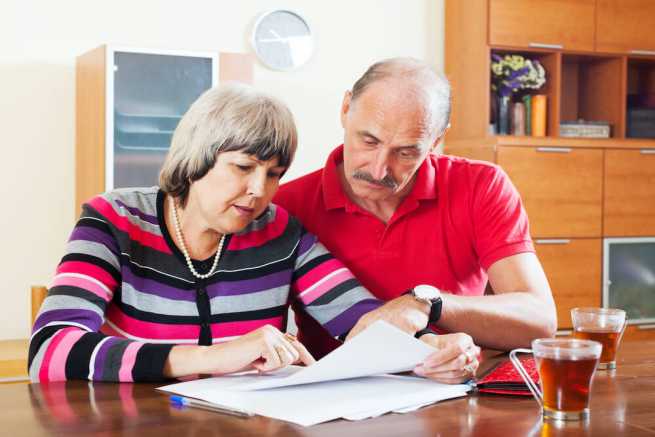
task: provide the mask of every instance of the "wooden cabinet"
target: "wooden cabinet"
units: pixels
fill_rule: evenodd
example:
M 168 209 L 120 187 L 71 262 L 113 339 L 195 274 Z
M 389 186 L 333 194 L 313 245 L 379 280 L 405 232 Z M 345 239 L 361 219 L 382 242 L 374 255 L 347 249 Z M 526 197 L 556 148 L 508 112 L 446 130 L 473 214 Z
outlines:
M 651 0 L 597 0 L 596 11 L 597 20 L 596 25 L 596 51 L 611 52 L 655 55 L 655 1 Z
M 636 150 L 606 150 L 605 155 L 604 228 L 604 235 L 613 237 L 650 236 L 655 236 L 655 149 L 638 149 Z
M 502 166 L 516 186 L 521 195 L 530 219 L 531 233 L 535 238 L 582 237 L 601 237 L 603 150 L 577 149 L 556 147 L 498 147 L 497 163 Z
M 602 244 L 600 239 L 577 239 L 545 240 L 535 239 L 535 248 L 549 281 L 557 309 L 558 323 L 559 328 L 572 328 L 570 310 L 575 307 L 589 306 L 596 307 L 601 306 L 601 296 L 599 292 L 601 285 Z
M 594 50 L 594 38 L 595 0 L 489 0 L 489 41 L 491 45 L 531 47 L 541 47 L 560 48 L 572 50 Z

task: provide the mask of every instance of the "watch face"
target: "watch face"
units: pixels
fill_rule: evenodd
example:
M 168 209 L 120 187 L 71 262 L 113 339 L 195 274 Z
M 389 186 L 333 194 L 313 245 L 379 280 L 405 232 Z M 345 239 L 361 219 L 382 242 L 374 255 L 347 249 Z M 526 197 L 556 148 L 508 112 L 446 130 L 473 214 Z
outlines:
M 313 49 L 313 40 L 309 26 L 301 16 L 294 12 L 286 10 L 277 10 L 264 14 L 255 25 L 253 36 L 253 46 L 258 57 L 264 64 L 273 69 L 284 71 L 292 70 L 304 64 L 310 59 Z
M 419 285 L 413 288 L 414 293 L 418 298 L 432 301 L 440 297 L 440 291 L 435 287 L 428 285 Z

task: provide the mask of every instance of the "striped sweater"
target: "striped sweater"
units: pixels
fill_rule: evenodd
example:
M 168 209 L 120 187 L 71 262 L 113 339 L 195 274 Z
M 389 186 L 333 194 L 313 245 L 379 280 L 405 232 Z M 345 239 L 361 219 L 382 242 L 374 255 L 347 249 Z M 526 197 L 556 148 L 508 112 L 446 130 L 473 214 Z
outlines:
M 305 231 L 299 222 L 280 207 L 271 204 L 266 212 L 241 232 L 228 236 L 217 269 L 205 280 L 193 277 L 167 230 L 163 213 L 164 195 L 157 187 L 116 190 L 96 197 L 86 204 L 67 244 L 67 248 L 34 325 L 29 350 L 29 373 L 32 381 L 83 379 L 98 381 L 150 381 L 163 379 L 163 368 L 173 344 L 199 344 L 204 345 L 231 340 L 268 324 L 284 331 L 289 304 L 296 302 L 335 337 L 347 332 L 363 314 L 383 304 L 362 287 L 342 263 L 332 257 L 314 235 Z M 202 262 L 194 261 L 195 267 L 203 273 L 209 270 L 213 257 Z

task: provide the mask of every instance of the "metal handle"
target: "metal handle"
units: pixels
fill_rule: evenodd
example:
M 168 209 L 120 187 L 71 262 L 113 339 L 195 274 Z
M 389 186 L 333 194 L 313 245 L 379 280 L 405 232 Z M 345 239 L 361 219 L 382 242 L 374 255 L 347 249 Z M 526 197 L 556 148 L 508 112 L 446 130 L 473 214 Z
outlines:
M 640 149 L 640 153 L 646 155 L 650 155 L 655 154 L 655 149 Z
M 534 42 L 530 42 L 528 47 L 536 48 L 557 49 L 562 49 L 564 48 L 562 44 L 550 44 Z
M 572 149 L 567 147 L 539 147 L 536 149 L 538 152 L 555 153 L 569 153 L 573 150 Z
M 572 241 L 569 239 L 539 239 L 535 240 L 536 245 L 537 244 L 544 244 L 559 245 L 563 245 L 568 244 Z
M 631 50 L 630 52 L 631 54 L 640 55 L 655 55 L 655 51 L 649 50 Z
M 650 330 L 655 329 L 655 324 L 645 324 L 643 325 L 637 325 L 637 329 L 642 330 Z
M 524 380 L 530 391 L 541 407 L 543 408 L 543 395 L 540 389 L 532 380 L 528 373 L 523 366 L 517 356 L 518 353 L 533 353 L 532 349 L 515 349 L 510 352 L 509 357 L 512 363 L 518 372 Z

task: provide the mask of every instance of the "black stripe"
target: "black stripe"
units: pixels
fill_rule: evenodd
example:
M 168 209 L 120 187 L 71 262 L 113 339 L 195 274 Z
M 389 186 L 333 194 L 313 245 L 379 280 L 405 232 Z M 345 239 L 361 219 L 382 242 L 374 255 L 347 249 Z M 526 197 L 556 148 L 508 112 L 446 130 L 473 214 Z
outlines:
M 87 227 L 96 229 L 101 231 L 109 236 L 113 239 L 114 236 L 108 224 L 103 220 L 107 220 L 104 218 L 100 218 L 100 221 L 91 217 L 81 217 L 76 224 L 76 228 L 81 227 Z
M 89 368 L 91 360 L 91 356 L 95 348 L 106 336 L 103 334 L 95 332 L 88 332 L 81 336 L 78 341 L 75 342 L 66 360 L 65 374 L 67 379 L 83 379 L 88 380 L 89 372 Z
M 334 258 L 330 253 L 327 253 L 316 257 L 307 262 L 301 267 L 294 272 L 294 280 L 300 278 L 307 273 L 321 264 Z
M 337 298 L 351 290 L 362 285 L 356 279 L 352 278 L 347 280 L 333 288 L 309 304 L 308 306 L 317 306 L 324 305 L 328 304 Z
M 34 358 L 45 341 L 52 337 L 56 332 L 69 326 L 65 325 L 59 325 L 55 326 L 48 326 L 42 329 L 31 339 L 29 347 L 28 360 L 28 370 L 31 365 Z
M 175 278 L 168 275 L 173 275 L 181 276 L 184 274 L 181 269 L 188 269 L 185 264 L 180 263 L 180 269 L 175 271 L 168 271 L 164 274 L 150 269 L 143 268 L 136 264 L 128 256 L 121 254 L 121 264 L 122 268 L 129 268 L 133 275 L 145 279 L 149 279 L 173 287 L 186 290 L 192 290 L 196 288 L 196 283 L 190 283 L 181 279 Z M 258 279 L 263 276 L 284 271 L 292 268 L 293 257 L 289 260 L 284 260 L 268 265 L 246 270 L 231 272 L 220 272 L 205 280 L 205 283 L 209 285 L 220 282 L 233 282 L 245 280 Z M 154 267 L 148 260 L 142 262 L 138 260 L 133 260 L 137 262 Z
M 171 350 L 174 345 L 170 344 L 154 344 L 146 343 L 141 347 L 137 353 L 134 367 L 132 371 L 133 380 L 137 382 L 160 381 L 164 380 L 163 370 Z
M 86 262 L 97 266 L 108 272 L 115 280 L 119 285 L 121 281 L 121 276 L 120 272 L 115 269 L 114 266 L 109 263 L 103 259 L 92 255 L 80 253 L 70 253 L 65 255 L 62 259 L 60 264 L 71 261 L 77 261 Z
M 127 315 L 138 320 L 149 322 L 173 325 L 184 324 L 198 324 L 202 322 L 199 316 L 189 316 L 167 315 L 142 311 L 135 308 L 116 299 L 114 302 L 118 309 Z M 219 323 L 257 320 L 281 316 L 284 314 L 288 307 L 286 304 L 280 306 L 250 311 L 214 314 L 209 317 L 210 323 Z
M 95 305 L 103 312 L 106 310 L 107 302 L 93 293 L 82 288 L 68 285 L 58 285 L 50 288 L 48 292 L 48 296 L 69 296 L 79 298 L 89 302 Z

